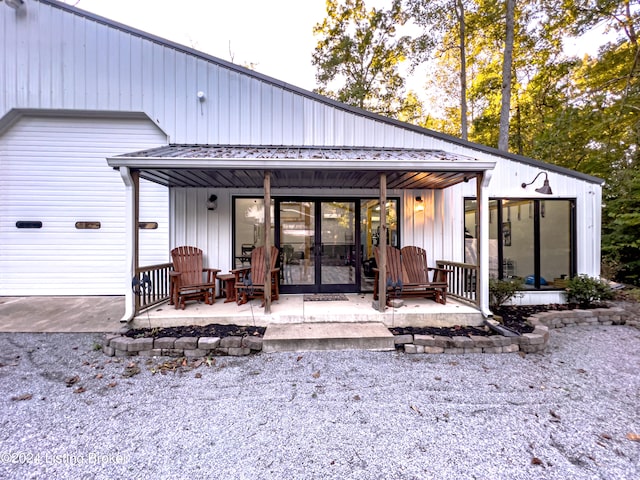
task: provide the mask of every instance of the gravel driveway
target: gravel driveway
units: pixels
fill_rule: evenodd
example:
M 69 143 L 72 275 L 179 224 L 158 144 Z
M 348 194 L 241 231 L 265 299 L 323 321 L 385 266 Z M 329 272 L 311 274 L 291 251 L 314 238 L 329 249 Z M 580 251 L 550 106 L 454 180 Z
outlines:
M 102 337 L 91 334 L 0 334 L 0 478 L 144 478 L 413 479 L 640 479 L 640 330 L 625 326 L 575 327 L 552 331 L 549 348 L 542 354 L 407 355 L 402 353 L 346 352 L 263 354 L 246 357 L 217 357 L 212 365 L 183 365 L 167 359 L 113 359 L 92 348 Z

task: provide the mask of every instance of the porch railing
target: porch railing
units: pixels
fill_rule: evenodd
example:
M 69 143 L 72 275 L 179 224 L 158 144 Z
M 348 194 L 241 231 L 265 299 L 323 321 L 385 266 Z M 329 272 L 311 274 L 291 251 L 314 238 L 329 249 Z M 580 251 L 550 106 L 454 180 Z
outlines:
M 136 276 L 132 285 L 134 289 L 136 301 L 135 310 L 137 314 L 143 311 L 167 300 L 170 298 L 170 272 L 173 268 L 172 262 L 163 264 L 140 267 L 136 269 Z
M 478 305 L 477 287 L 478 269 L 478 265 L 439 260 L 435 262 L 439 268 L 447 269 L 451 271 L 448 275 L 448 295 L 463 300 Z

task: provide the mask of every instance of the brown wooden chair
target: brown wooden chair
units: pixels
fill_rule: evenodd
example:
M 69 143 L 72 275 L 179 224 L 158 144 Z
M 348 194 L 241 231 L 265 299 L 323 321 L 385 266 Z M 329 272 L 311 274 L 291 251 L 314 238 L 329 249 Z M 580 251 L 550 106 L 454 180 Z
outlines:
M 265 283 L 269 276 L 271 283 L 272 300 L 278 300 L 279 296 L 279 268 L 275 268 L 279 253 L 276 247 L 271 246 L 270 269 L 268 276 L 265 270 L 265 246 L 260 246 L 252 250 L 251 255 L 251 266 L 232 270 L 231 273 L 235 274 L 235 283 L 236 299 L 238 304 L 244 304 L 251 298 L 263 298 L 263 307 L 264 305 L 264 297 Z
M 407 280 L 410 285 L 423 285 L 431 291 L 432 291 L 436 302 L 446 304 L 447 291 L 448 287 L 448 274 L 450 270 L 428 266 L 427 256 L 426 252 L 423 248 L 415 246 L 406 246 L 401 249 L 401 259 L 404 270 L 407 276 Z
M 387 278 L 386 283 L 387 301 L 393 298 L 402 298 L 413 296 L 428 298 L 433 298 L 436 302 L 446 304 L 447 280 L 446 275 L 448 270 L 432 268 L 428 267 L 426 253 L 421 247 L 405 247 L 401 250 L 391 246 L 387 246 Z M 374 301 L 379 298 L 379 268 L 374 268 Z M 374 254 L 377 266 L 379 264 L 379 248 L 375 247 Z M 432 280 L 429 279 L 429 273 L 432 269 L 438 271 Z
M 171 299 L 176 309 L 180 308 L 185 309 L 185 302 L 188 300 L 202 300 L 207 304 L 213 304 L 215 300 L 216 275 L 221 271 L 217 269 L 203 268 L 203 254 L 201 249 L 191 246 L 181 246 L 175 248 L 171 251 L 171 255 L 173 263 L 173 270 L 171 273 Z

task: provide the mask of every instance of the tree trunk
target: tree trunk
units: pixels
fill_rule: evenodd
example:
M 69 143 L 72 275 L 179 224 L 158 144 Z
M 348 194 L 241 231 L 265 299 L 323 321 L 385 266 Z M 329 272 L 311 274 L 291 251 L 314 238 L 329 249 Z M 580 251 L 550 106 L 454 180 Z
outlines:
M 498 145 L 498 150 L 508 151 L 509 143 L 509 120 L 511 93 L 514 34 L 515 12 L 515 0 L 506 0 L 506 36 L 503 63 L 502 86 L 502 99 L 500 117 L 500 121 Z
M 463 140 L 468 140 L 467 112 L 467 103 L 466 92 L 467 88 L 466 65 L 465 28 L 466 30 L 465 17 L 465 12 L 463 0 L 455 0 L 455 10 L 458 22 L 459 30 L 460 70 L 460 98 L 461 120 L 461 136 Z

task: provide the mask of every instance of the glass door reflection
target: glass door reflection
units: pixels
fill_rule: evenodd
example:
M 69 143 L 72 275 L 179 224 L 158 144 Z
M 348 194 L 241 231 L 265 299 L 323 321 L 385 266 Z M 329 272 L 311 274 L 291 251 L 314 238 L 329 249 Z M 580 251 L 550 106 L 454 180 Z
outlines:
M 357 258 L 356 251 L 355 212 L 356 206 L 355 202 L 321 202 L 320 215 L 320 235 L 321 271 L 320 286 L 331 285 L 330 291 L 335 291 L 336 285 L 343 285 L 348 292 L 356 283 L 356 262 Z
M 297 201 L 280 201 L 280 228 L 281 264 L 282 272 L 281 281 L 283 285 L 314 285 L 316 276 L 315 261 L 315 202 Z

